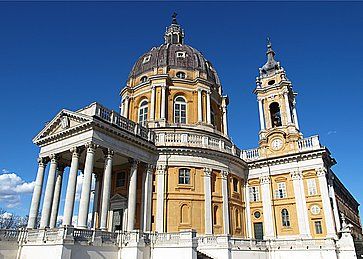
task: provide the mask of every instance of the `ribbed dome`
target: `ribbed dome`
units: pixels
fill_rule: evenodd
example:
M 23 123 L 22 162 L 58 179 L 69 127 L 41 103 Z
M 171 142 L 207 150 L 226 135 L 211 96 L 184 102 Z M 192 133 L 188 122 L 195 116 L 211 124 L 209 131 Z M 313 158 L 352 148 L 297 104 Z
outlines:
M 217 74 L 211 63 L 205 59 L 203 55 L 199 51 L 184 43 L 184 32 L 173 16 L 173 22 L 167 29 L 164 35 L 165 43 L 158 47 L 154 47 L 149 51 L 141 56 L 136 62 L 129 75 L 129 78 L 134 78 L 146 72 L 154 70 L 154 68 L 161 68 L 165 67 L 173 69 L 196 70 L 206 74 L 207 80 L 214 84 L 221 85 Z

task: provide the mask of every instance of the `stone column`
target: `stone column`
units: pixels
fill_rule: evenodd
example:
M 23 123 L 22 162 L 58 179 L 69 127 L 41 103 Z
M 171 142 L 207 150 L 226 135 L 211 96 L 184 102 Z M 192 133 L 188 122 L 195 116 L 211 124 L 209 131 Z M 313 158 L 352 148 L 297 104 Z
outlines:
M 131 231 L 134 230 L 135 218 L 136 210 L 136 206 L 137 186 L 137 170 L 139 162 L 140 161 L 133 160 L 131 161 L 130 176 L 129 188 L 128 199 L 128 214 L 127 231 Z
M 223 218 L 224 234 L 229 234 L 230 230 L 229 221 L 229 215 L 228 188 L 228 173 L 227 171 L 223 171 L 221 172 L 222 180 L 222 190 L 223 208 Z
M 297 129 L 299 129 L 299 125 L 298 120 L 296 108 L 296 102 L 294 99 L 293 106 L 293 110 L 294 122 L 296 126 Z
M 125 102 L 123 112 L 124 112 L 123 116 L 127 118 L 128 118 L 129 108 L 129 96 L 125 96 L 124 104 Z
M 291 177 L 293 181 L 294 195 L 295 195 L 297 214 L 300 236 L 304 238 L 311 238 L 308 213 L 306 202 L 302 173 L 300 171 L 296 171 L 291 173 Z
M 207 105 L 206 109 L 207 113 L 207 123 L 210 124 L 211 124 L 211 101 L 210 103 L 211 95 L 210 97 L 211 93 L 209 89 L 207 92 L 206 106 Z
M 212 234 L 213 232 L 212 212 L 212 206 L 211 187 L 211 176 L 212 170 L 209 168 L 204 168 L 204 183 L 205 209 L 205 234 Z
M 198 105 L 197 103 L 198 107 L 198 122 L 202 122 L 203 121 L 202 110 L 202 89 L 200 88 L 196 91 L 198 91 Z
M 165 121 L 166 117 L 165 119 L 166 109 L 166 86 L 161 86 L 161 114 L 160 116 L 161 120 Z
M 159 232 L 164 232 L 164 204 L 165 184 L 167 175 L 166 166 L 164 165 L 158 165 L 157 168 L 157 191 L 156 216 L 156 231 Z
M 70 151 L 72 152 L 72 156 L 71 165 L 69 173 L 65 202 L 64 209 L 63 227 L 64 226 L 71 226 L 72 224 L 72 220 L 74 205 L 77 181 L 78 168 L 79 160 L 80 153 L 78 148 L 72 148 Z
M 106 155 L 105 162 L 105 166 L 103 180 L 102 201 L 101 206 L 100 225 L 100 229 L 106 231 L 107 229 L 107 223 L 108 213 L 110 201 L 111 186 L 112 174 L 112 168 L 113 156 L 114 152 L 112 150 L 108 150 L 107 157 Z
M 79 205 L 78 221 L 77 226 L 79 228 L 87 228 L 88 215 L 91 190 L 91 183 L 94 164 L 94 157 L 95 153 L 96 145 L 92 143 L 86 144 L 87 150 L 86 158 L 85 162 L 84 175 L 80 200 Z
M 95 173 L 94 172 L 95 182 L 95 186 L 93 203 L 92 218 L 92 227 L 93 229 L 97 229 L 98 228 L 96 222 L 97 224 L 97 217 L 95 216 L 98 216 L 98 220 L 100 218 L 98 212 L 99 208 L 98 204 L 100 189 L 100 178 L 99 174 Z M 99 220 L 98 221 L 99 223 Z
M 263 105 L 263 99 L 258 98 L 259 111 L 259 115 L 260 123 L 261 130 L 265 130 L 264 114 Z
M 152 86 L 151 89 L 151 95 L 150 110 L 150 121 L 154 121 L 155 119 L 155 86 Z
M 47 162 L 46 162 L 45 158 L 38 158 L 38 169 L 36 178 L 35 185 L 32 198 L 28 221 L 27 228 L 32 229 L 38 228 L 37 227 L 37 221 L 40 202 L 43 184 L 44 177 L 44 173 Z
M 289 101 L 288 92 L 284 92 L 285 105 L 286 109 L 287 123 L 287 124 L 291 124 L 292 123 L 291 116 L 290 103 Z
M 270 186 L 271 182 L 270 178 L 268 175 L 267 175 L 260 176 L 261 195 L 263 207 L 264 222 L 265 234 L 264 239 L 270 239 L 274 238 L 275 234 L 274 233 L 274 225 L 273 221 L 276 220 L 273 218 L 272 203 L 271 190 Z
M 339 216 L 339 212 L 336 199 L 335 193 L 333 179 L 334 181 L 333 174 L 329 179 L 328 183 L 329 193 L 332 200 L 333 210 L 334 217 L 335 221 L 336 230 L 337 232 L 341 230 L 341 225 Z
M 252 238 L 252 225 L 251 216 L 250 203 L 249 190 L 249 186 L 247 182 L 245 185 L 245 197 L 246 211 L 246 215 L 247 233 L 247 238 Z
M 223 133 L 226 135 L 228 135 L 228 127 L 227 112 L 227 107 L 226 105 L 222 105 L 223 121 Z
M 40 223 L 40 228 L 42 228 L 49 227 L 49 223 L 52 204 L 54 191 L 55 178 L 57 169 L 58 158 L 55 154 L 51 154 L 51 161 L 48 176 L 46 188 L 44 198 L 42 210 L 41 220 Z
M 64 170 L 64 166 L 58 166 L 58 170 L 56 180 L 53 198 L 51 214 L 49 227 L 51 228 L 55 228 L 56 226 L 58 213 L 60 200 L 62 186 L 62 182 Z
M 151 231 L 151 216 L 152 212 L 151 208 L 152 202 L 152 176 L 155 166 L 151 164 L 150 163 L 147 167 L 145 176 L 144 181 L 144 198 L 143 202 L 144 207 L 143 212 L 143 230 L 146 231 Z
M 319 182 L 320 191 L 322 202 L 325 218 L 327 237 L 336 237 L 336 234 L 334 226 L 334 219 L 332 211 L 328 189 L 327 178 L 326 180 L 327 174 L 326 169 L 324 168 L 320 168 L 317 170 L 317 174 Z

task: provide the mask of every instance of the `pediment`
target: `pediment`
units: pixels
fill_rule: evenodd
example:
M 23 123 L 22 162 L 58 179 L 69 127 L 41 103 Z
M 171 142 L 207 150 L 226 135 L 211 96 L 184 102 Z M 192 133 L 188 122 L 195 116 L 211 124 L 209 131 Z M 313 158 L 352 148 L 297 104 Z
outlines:
M 127 202 L 127 198 L 119 194 L 115 194 L 115 195 L 111 197 L 110 201 L 113 202 Z
M 62 110 L 48 123 L 46 125 L 43 129 L 33 140 L 34 143 L 38 143 L 40 141 L 49 137 L 59 135 L 59 134 L 68 132 L 78 127 L 91 121 L 92 121 L 92 118 L 86 115 L 74 112 L 67 110 Z

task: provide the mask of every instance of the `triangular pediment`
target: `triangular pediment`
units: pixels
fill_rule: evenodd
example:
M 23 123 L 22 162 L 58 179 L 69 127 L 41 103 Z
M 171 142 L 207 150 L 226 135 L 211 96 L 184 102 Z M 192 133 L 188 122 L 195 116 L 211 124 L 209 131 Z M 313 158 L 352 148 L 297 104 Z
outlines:
M 115 194 L 115 195 L 111 197 L 110 201 L 113 202 L 126 202 L 127 200 L 127 198 L 119 194 Z
M 49 122 L 46 125 L 43 129 L 33 140 L 34 143 L 38 143 L 40 141 L 49 137 L 59 135 L 59 134 L 68 132 L 82 125 L 91 121 L 93 121 L 91 117 L 86 115 L 74 112 L 67 110 L 62 110 Z

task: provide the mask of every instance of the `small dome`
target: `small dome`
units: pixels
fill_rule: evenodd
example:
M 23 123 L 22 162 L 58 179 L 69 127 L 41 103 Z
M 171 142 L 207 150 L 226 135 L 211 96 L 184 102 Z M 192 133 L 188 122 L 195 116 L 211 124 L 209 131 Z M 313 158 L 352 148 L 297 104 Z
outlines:
M 165 43 L 158 47 L 154 47 L 149 51 L 142 55 L 136 62 L 129 75 L 129 79 L 137 77 L 145 72 L 152 71 L 156 68 L 161 68 L 166 67 L 170 69 L 197 70 L 206 74 L 207 80 L 216 85 L 221 85 L 217 74 L 211 63 L 205 59 L 203 55 L 199 51 L 184 43 L 184 32 L 176 21 L 176 20 L 173 16 L 173 22 L 167 29 L 164 35 Z

